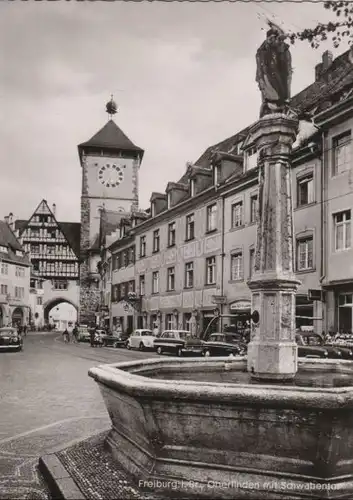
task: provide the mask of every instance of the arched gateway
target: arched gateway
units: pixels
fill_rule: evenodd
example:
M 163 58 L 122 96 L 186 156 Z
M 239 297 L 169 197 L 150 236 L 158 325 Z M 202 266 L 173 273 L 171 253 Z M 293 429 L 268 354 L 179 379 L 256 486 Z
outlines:
M 64 297 L 57 297 L 47 301 L 44 305 L 44 320 L 45 324 L 56 324 L 56 328 L 63 329 L 73 325 L 77 320 L 78 305 L 72 301 Z M 64 318 L 58 316 L 56 310 L 60 304 L 68 304 L 72 306 L 76 311 L 76 315 L 74 316 L 71 315 Z

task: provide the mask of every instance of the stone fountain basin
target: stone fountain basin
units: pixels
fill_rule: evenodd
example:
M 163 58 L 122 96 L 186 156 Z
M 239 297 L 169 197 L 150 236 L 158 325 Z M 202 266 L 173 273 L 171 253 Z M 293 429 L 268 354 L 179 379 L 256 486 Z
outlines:
M 257 383 L 252 384 L 246 371 L 246 358 L 238 358 L 231 362 L 228 358 L 161 358 L 97 366 L 88 371 L 98 384 L 112 422 L 112 427 L 106 442 L 116 460 L 133 475 L 140 487 L 164 492 L 170 496 L 178 494 L 200 498 L 272 499 L 325 498 L 353 498 L 353 365 L 352 361 L 314 359 L 299 361 L 299 372 L 311 380 L 344 380 L 345 387 L 318 387 Z

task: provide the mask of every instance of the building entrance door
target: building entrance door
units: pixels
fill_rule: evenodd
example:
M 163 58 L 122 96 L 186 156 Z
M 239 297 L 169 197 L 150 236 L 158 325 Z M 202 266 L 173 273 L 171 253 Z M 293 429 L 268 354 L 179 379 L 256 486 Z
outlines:
M 353 294 L 350 293 L 340 294 L 338 300 L 338 331 L 343 332 L 352 333 L 352 324 L 353 302 Z
M 133 317 L 134 316 L 131 315 L 127 316 L 127 333 L 130 334 L 132 333 L 133 329 Z

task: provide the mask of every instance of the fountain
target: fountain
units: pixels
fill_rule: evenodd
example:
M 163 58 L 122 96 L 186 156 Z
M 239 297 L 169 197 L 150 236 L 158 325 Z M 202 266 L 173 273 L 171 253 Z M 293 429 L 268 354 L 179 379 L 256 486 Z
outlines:
M 291 73 L 291 62 L 288 48 L 279 29 L 272 27 L 257 54 L 257 77 L 263 100 L 259 119 L 249 132 L 247 144 L 255 144 L 259 152 L 259 214 L 254 276 L 249 284 L 252 291 L 253 330 L 247 358 L 208 358 L 196 359 L 162 358 L 99 366 L 91 369 L 88 374 L 98 383 L 112 422 L 112 427 L 106 442 L 115 459 L 134 476 L 139 487 L 163 492 L 169 497 L 178 494 L 188 498 L 260 499 L 353 498 L 353 431 L 353 362 L 337 360 L 298 360 L 295 339 L 294 308 L 296 291 L 299 284 L 293 272 L 293 229 L 290 181 L 290 153 L 298 128 L 298 118 L 288 107 Z

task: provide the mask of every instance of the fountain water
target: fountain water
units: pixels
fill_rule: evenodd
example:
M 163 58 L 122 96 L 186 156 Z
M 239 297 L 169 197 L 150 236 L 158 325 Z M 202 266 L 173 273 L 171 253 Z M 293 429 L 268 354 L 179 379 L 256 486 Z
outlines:
M 298 360 L 294 334 L 295 295 L 298 285 L 293 269 L 293 238 L 292 201 L 290 187 L 290 152 L 298 130 L 298 119 L 289 109 L 287 103 L 291 73 L 290 54 L 280 32 L 272 27 L 257 54 L 258 72 L 257 77 L 263 98 L 261 117 L 250 131 L 246 143 L 255 145 L 259 151 L 259 212 L 255 272 L 249 285 L 252 291 L 252 308 L 259 313 L 254 315 L 253 332 L 247 358 L 228 359 L 224 358 L 183 359 L 163 358 L 95 367 L 88 373 L 98 383 L 112 422 L 112 429 L 106 441 L 113 455 L 136 479 L 139 485 L 165 491 L 169 497 L 177 492 L 186 497 L 208 498 L 257 499 L 353 498 L 353 363 L 349 361 L 325 360 Z

